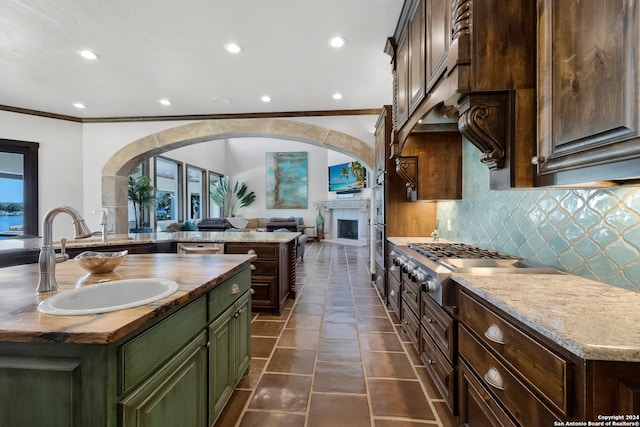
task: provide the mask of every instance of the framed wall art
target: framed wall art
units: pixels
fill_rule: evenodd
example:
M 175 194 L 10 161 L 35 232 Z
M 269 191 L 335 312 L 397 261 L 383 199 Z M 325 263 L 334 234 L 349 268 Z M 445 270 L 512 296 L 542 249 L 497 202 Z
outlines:
M 306 209 L 308 204 L 307 197 L 308 189 L 307 152 L 266 152 L 266 209 Z

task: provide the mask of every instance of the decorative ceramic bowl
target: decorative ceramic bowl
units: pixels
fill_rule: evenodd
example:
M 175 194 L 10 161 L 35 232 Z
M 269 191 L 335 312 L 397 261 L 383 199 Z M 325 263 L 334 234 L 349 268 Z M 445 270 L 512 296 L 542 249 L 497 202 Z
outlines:
M 119 252 L 102 252 L 86 251 L 79 254 L 74 259 L 82 268 L 92 273 L 107 273 L 112 271 L 124 260 L 128 253 L 127 249 Z

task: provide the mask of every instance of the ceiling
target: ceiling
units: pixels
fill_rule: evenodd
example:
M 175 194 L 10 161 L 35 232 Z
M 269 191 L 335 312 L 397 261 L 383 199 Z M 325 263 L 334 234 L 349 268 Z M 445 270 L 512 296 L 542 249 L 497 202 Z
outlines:
M 101 118 L 344 110 L 378 108 L 393 101 L 390 59 L 383 51 L 386 40 L 394 30 L 404 0 L 47 0 L 2 0 L 0 7 L 0 105 L 86 119 Z M 329 38 L 339 34 L 348 40 L 340 50 L 329 46 Z M 77 54 L 81 49 L 92 49 L 100 57 L 90 62 Z M 243 49 L 239 54 L 230 54 L 223 47 L 230 42 L 239 43 Z M 163 106 L 158 101 L 163 98 L 171 100 L 171 106 Z M 72 105 L 78 102 L 85 104 L 86 109 L 77 109 Z M 259 99 L 268 94 L 272 100 L 267 104 Z M 331 95 L 338 92 L 344 96 L 335 101 Z

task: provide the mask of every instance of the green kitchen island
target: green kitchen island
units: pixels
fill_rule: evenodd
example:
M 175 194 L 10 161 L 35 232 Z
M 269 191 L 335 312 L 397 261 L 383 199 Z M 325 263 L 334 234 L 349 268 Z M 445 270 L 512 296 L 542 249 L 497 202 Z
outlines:
M 162 278 L 176 281 L 180 286 L 174 294 L 146 305 L 108 313 L 74 316 L 57 316 L 42 314 L 37 309 L 39 302 L 49 297 L 36 295 L 39 270 L 37 264 L 0 268 L 0 425 L 16 427 L 157 426 L 208 426 L 215 422 L 240 378 L 248 371 L 250 359 L 251 288 L 251 255 L 203 255 L 143 254 L 129 256 L 114 272 L 105 274 L 88 274 L 72 261 L 57 264 L 56 273 L 60 292 L 94 284 L 103 279 Z

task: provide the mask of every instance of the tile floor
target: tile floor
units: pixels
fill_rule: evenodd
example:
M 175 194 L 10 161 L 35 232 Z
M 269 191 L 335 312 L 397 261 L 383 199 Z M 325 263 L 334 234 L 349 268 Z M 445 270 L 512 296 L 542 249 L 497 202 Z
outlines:
M 317 241 L 307 245 L 304 261 L 297 264 L 298 297 L 279 316 L 255 314 L 252 323 L 252 359 L 250 373 L 242 379 L 215 426 L 224 427 L 361 427 L 386 427 L 451 426 L 442 400 L 428 378 L 424 366 L 401 329 L 397 317 L 386 310 L 372 283 L 366 249 Z

